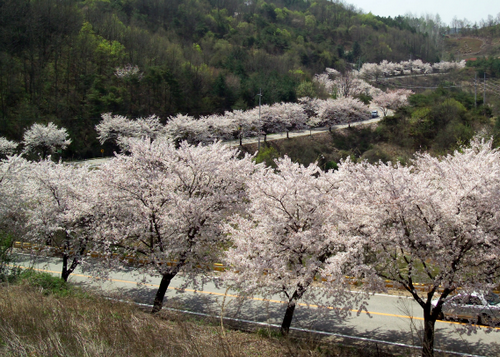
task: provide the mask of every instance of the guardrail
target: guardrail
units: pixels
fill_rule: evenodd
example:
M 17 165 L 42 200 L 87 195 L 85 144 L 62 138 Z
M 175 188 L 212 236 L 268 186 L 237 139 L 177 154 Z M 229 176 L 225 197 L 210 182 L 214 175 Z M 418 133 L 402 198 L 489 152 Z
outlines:
M 112 253 L 112 256 L 123 260 L 130 264 L 148 264 L 148 259 L 138 259 L 132 256 L 121 256 L 117 253 Z M 16 241 L 13 245 L 14 248 L 40 250 L 40 247 L 27 242 L 20 242 Z M 389 280 L 385 280 L 385 287 L 389 289 L 404 290 L 401 284 Z M 227 269 L 222 263 L 214 263 L 206 269 L 219 272 L 223 272 Z M 417 291 L 423 292 L 427 292 L 432 285 L 428 284 L 414 283 L 413 285 Z M 354 285 L 363 284 L 358 279 L 347 277 L 349 284 Z M 86 254 L 93 258 L 98 258 L 103 256 L 100 253 L 93 251 L 91 251 Z M 61 249 L 50 247 L 56 253 L 62 253 Z M 175 261 L 165 263 L 169 266 L 174 266 Z M 496 289 L 492 291 L 497 294 L 500 294 L 500 289 Z M 321 281 L 328 281 L 324 278 L 321 278 Z M 314 278 L 317 282 L 320 279 Z

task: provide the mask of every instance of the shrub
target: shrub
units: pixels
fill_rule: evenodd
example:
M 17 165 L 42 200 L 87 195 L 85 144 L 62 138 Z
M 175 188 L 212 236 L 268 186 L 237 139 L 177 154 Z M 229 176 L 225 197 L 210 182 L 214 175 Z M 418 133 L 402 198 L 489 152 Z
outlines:
M 9 265 L 12 260 L 11 255 L 12 251 L 13 239 L 10 234 L 4 232 L 0 230 L 0 281 L 9 281 L 11 277 L 12 273 L 12 269 Z
M 68 295 L 71 291 L 69 284 L 59 277 L 54 276 L 49 273 L 41 272 L 31 269 L 26 269 L 19 274 L 19 280 L 21 284 L 25 284 L 33 287 L 40 288 L 44 295 L 55 294 L 55 295 L 64 296 Z

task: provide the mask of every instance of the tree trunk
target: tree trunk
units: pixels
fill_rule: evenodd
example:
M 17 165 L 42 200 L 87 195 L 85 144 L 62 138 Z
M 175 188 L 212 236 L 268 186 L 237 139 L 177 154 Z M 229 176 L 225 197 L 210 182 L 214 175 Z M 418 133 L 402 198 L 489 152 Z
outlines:
M 159 287 L 156 293 L 156 294 L 152 311 L 152 313 L 155 313 L 161 310 L 163 306 L 163 300 L 169 285 L 171 281 L 176 275 L 178 273 L 174 272 L 176 273 L 167 273 L 162 275 L 162 279 Z
M 302 297 L 305 292 L 307 288 L 299 284 L 297 288 L 293 294 L 289 299 L 287 307 L 283 321 L 281 326 L 280 331 L 282 335 L 288 335 L 289 331 L 293 317 L 294 311 L 296 306 L 296 302 Z
M 80 263 L 82 261 L 80 261 L 78 256 L 73 258 L 73 259 L 69 268 L 68 267 L 68 262 L 70 258 L 68 254 L 69 248 L 70 250 L 70 245 L 69 240 L 66 240 L 65 245 L 65 250 L 63 253 L 63 266 L 61 276 L 62 279 L 67 282 L 68 279 L 71 273 L 73 273 L 76 268 Z M 83 256 L 86 250 L 86 240 L 84 240 L 80 242 L 79 256 Z M 69 238 L 68 235 L 67 238 Z
M 296 303 L 293 299 L 288 302 L 288 303 L 284 318 L 281 326 L 280 331 L 282 335 L 286 335 L 290 332 L 289 331 L 293 317 L 294 312 L 296 304 Z
M 61 279 L 62 279 L 67 282 L 68 276 L 69 278 L 69 273 L 67 272 L 68 258 L 67 254 L 63 254 L 63 264 L 62 268 Z
M 435 325 L 436 319 L 431 313 L 431 307 L 424 307 L 424 331 L 423 342 L 422 357 L 434 357 L 434 341 Z
M 287 131 L 287 139 L 289 139 L 289 131 Z
M 68 256 L 65 252 L 63 255 L 63 265 L 62 269 L 61 278 L 62 279 L 67 282 L 68 279 L 70 275 L 76 268 L 79 264 L 80 262 L 77 258 L 73 258 L 73 260 L 70 267 L 68 269 L 68 264 L 69 258 Z

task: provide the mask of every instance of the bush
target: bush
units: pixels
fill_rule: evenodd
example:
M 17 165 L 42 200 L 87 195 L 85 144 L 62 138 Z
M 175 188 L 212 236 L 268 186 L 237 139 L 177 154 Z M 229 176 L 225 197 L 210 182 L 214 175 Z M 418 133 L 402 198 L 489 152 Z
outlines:
M 12 259 L 11 255 L 12 251 L 13 243 L 13 239 L 10 234 L 4 232 L 0 230 L 0 282 L 5 281 L 10 281 L 12 273 L 12 269 L 10 266 Z
M 274 160 L 281 156 L 279 155 L 278 151 L 275 148 L 271 146 L 267 146 L 267 147 L 264 145 L 255 157 L 254 159 L 256 163 L 260 163 L 264 162 L 266 166 L 271 167 L 276 167 Z
M 328 161 L 325 165 L 324 169 L 325 171 L 332 170 L 334 170 L 332 171 L 338 170 L 338 166 L 337 162 L 333 161 Z
M 18 279 L 21 284 L 25 284 L 34 287 L 40 288 L 44 295 L 54 294 L 60 296 L 67 296 L 71 292 L 71 288 L 68 283 L 59 277 L 53 276 L 52 274 L 43 272 L 39 272 L 32 269 L 26 269 L 20 273 Z

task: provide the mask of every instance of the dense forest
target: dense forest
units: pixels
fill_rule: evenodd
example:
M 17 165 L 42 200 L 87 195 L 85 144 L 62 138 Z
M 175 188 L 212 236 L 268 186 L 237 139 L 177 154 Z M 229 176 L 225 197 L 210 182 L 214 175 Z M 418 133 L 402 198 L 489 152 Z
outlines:
M 294 102 L 301 95 L 314 95 L 311 78 L 328 67 L 342 70 L 368 62 L 377 62 L 384 59 L 398 61 L 412 57 L 432 62 L 438 60 L 438 52 L 431 37 L 414 29 L 407 18 L 383 18 L 360 12 L 342 2 L 321 0 L 311 2 L 290 0 L 256 1 L 228 0 L 1 0 L 0 6 L 0 135 L 20 141 L 24 129 L 36 121 L 52 121 L 67 128 L 74 140 L 68 155 L 86 157 L 96 155 L 100 149 L 95 139 L 94 127 L 102 113 L 110 112 L 135 117 L 157 114 L 164 122 L 171 115 L 182 113 L 198 116 L 235 109 L 247 109 L 256 105 L 260 88 L 263 103 Z
M 480 58 L 474 61 L 467 62 L 467 67 L 475 68 L 479 77 L 482 77 L 486 73 L 489 78 L 500 78 L 500 58 L 488 57 L 490 58 Z

